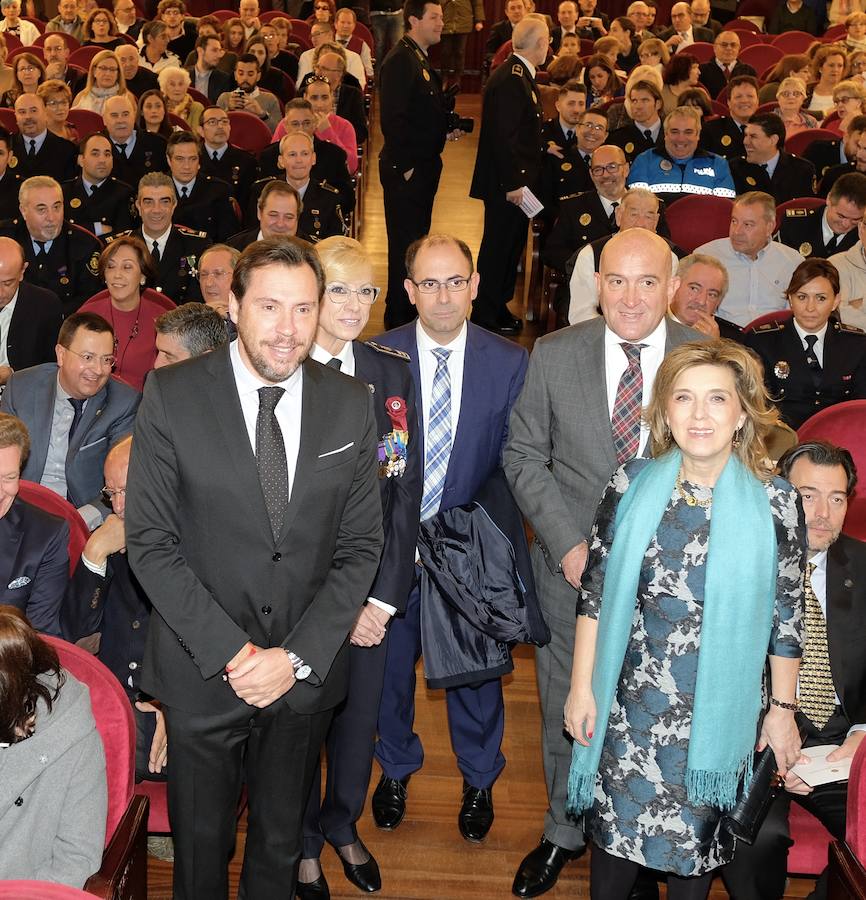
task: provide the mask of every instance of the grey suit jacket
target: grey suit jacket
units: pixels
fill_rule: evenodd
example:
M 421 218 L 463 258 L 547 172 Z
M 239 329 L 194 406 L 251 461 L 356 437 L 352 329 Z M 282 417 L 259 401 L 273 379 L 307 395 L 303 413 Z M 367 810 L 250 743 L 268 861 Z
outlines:
M 67 488 L 71 502 L 78 508 L 88 504 L 97 505 L 103 483 L 103 464 L 108 451 L 116 442 L 132 431 L 140 396 L 133 388 L 111 377 L 105 386 L 86 403 L 81 420 L 67 451 L 66 462 Z M 31 442 L 30 454 L 22 473 L 23 478 L 37 482 L 41 481 L 48 454 L 57 384 L 57 363 L 47 363 L 16 372 L 10 378 L 4 391 L 0 410 L 18 416 L 28 428 Z
M 536 547 L 543 555 L 546 565 L 534 565 L 543 602 L 554 607 L 564 619 L 573 616 L 574 590 L 560 573 L 560 561 L 569 550 L 589 537 L 598 504 L 606 484 L 617 467 L 604 374 L 604 318 L 597 318 L 546 335 L 535 342 L 525 383 L 511 414 L 508 440 L 504 453 L 504 470 L 519 506 L 535 531 Z M 698 332 L 667 318 L 666 352 L 680 343 L 703 338 Z M 569 610 L 561 608 L 560 603 L 573 604 Z

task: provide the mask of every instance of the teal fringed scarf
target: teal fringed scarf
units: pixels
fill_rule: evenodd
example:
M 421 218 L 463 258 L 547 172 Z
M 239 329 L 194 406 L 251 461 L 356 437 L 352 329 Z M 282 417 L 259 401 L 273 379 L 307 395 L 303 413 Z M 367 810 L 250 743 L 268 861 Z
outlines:
M 777 572 L 777 548 L 773 520 L 765 488 L 732 453 L 714 488 L 706 568 L 705 595 L 686 779 L 687 796 L 692 803 L 726 809 L 733 806 L 742 777 L 750 778 L 761 699 L 760 685 L 771 633 Z M 632 627 L 641 567 L 647 550 L 670 500 L 682 460 L 679 449 L 649 463 L 639 472 L 620 501 L 616 515 L 615 536 L 607 562 L 601 606 L 592 685 L 597 709 L 594 735 L 587 748 L 574 742 L 569 781 L 569 810 L 577 814 L 591 806 L 603 742 Z

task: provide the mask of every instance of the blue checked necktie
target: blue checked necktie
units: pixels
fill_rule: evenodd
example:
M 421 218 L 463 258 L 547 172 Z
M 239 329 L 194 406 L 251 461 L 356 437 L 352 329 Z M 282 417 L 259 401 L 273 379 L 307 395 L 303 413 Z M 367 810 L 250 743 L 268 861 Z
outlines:
M 429 423 L 427 434 L 425 461 L 423 494 L 421 508 L 421 521 L 428 519 L 438 511 L 443 491 L 451 449 L 451 390 L 450 375 L 447 362 L 451 351 L 441 348 L 437 348 L 432 351 L 437 361 L 432 387 Z
M 643 344 L 622 343 L 621 345 L 628 361 L 628 365 L 619 382 L 611 422 L 614 445 L 616 451 L 618 464 L 622 464 L 636 455 L 640 441 L 640 425 L 642 406 L 643 380 L 640 364 L 640 355 Z

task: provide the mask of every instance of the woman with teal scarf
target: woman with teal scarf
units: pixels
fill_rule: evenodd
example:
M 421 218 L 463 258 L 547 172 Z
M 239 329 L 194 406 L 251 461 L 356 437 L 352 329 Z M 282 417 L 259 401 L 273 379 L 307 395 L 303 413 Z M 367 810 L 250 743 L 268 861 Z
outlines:
M 670 351 L 658 371 L 647 411 L 654 459 L 633 459 L 615 472 L 599 507 L 578 603 L 574 663 L 563 722 L 575 740 L 569 783 L 570 806 L 575 814 L 586 811 L 587 832 L 592 841 L 591 894 L 593 900 L 626 900 L 642 866 L 667 872 L 670 900 L 701 900 L 707 896 L 715 869 L 732 859 L 734 840 L 720 828 L 721 811 L 734 805 L 740 783 L 750 775 L 754 751 L 770 745 L 782 774 L 798 760 L 800 743 L 793 712 L 802 641 L 802 586 L 805 540 L 802 509 L 792 485 L 771 475 L 763 439 L 778 416 L 767 400 L 759 364 L 746 349 L 729 341 L 684 344 Z M 760 726 L 763 673 L 769 656 L 771 705 Z

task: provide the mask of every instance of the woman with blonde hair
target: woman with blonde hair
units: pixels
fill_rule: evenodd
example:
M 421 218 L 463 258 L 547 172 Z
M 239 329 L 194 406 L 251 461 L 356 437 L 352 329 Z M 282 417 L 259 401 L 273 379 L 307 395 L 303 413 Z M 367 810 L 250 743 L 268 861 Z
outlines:
M 847 56 L 843 46 L 836 44 L 821 46 L 813 57 L 811 65 L 812 79 L 813 84 L 808 94 L 806 109 L 810 112 L 815 113 L 817 118 L 821 118 L 833 108 L 833 91 L 836 86 L 845 77 L 847 66 Z
M 67 121 L 72 99 L 70 88 L 66 83 L 58 79 L 49 79 L 41 84 L 35 93 L 43 99 L 46 111 L 48 130 L 62 138 L 77 143 L 79 136 L 76 127 Z
M 658 38 L 648 38 L 641 42 L 638 48 L 638 56 L 641 64 L 655 68 L 660 74 L 670 59 L 670 53 L 666 44 Z
M 834 130 L 840 134 L 844 134 L 853 118 L 863 114 L 866 97 L 866 84 L 860 79 L 855 80 L 850 78 L 838 83 L 833 92 L 834 107 L 838 117 L 825 124 L 824 127 Z
M 575 739 L 569 782 L 569 808 L 575 813 L 586 811 L 587 834 L 593 843 L 590 890 L 592 898 L 626 900 L 642 865 L 667 872 L 670 900 L 706 898 L 715 871 L 733 858 L 734 840 L 721 826 L 722 812 L 734 805 L 742 781 L 751 777 L 755 750 L 769 747 L 781 775 L 798 761 L 801 743 L 794 715 L 803 630 L 804 524 L 798 494 L 788 482 L 773 476 L 764 441 L 778 418 L 765 390 L 760 364 L 745 347 L 728 340 L 685 343 L 669 352 L 657 372 L 647 413 L 653 459 L 634 458 L 615 471 L 599 505 L 578 600 L 571 687 L 564 711 L 564 727 Z M 763 716 L 762 683 L 768 661 L 770 706 Z
M 866 50 L 866 13 L 860 11 L 856 11 L 847 16 L 844 22 L 846 33 L 844 44 L 849 51 L 862 50 Z
M 158 75 L 159 86 L 166 100 L 168 111 L 184 120 L 190 127 L 193 133 L 197 133 L 204 110 L 203 104 L 193 99 L 187 92 L 191 84 L 191 77 L 187 70 L 177 66 L 166 66 Z
M 113 51 L 105 50 L 96 54 L 91 61 L 85 87 L 75 98 L 72 104 L 73 108 L 87 109 L 102 114 L 104 103 L 110 97 L 125 95 L 135 108 L 136 100 L 134 96 L 126 87 L 126 83 L 118 60 Z
M 805 83 L 799 77 L 789 76 L 780 83 L 776 98 L 778 106 L 771 111 L 780 117 L 785 125 L 787 139 L 798 133 L 818 127 L 818 123 L 816 119 L 802 110 L 807 95 Z

